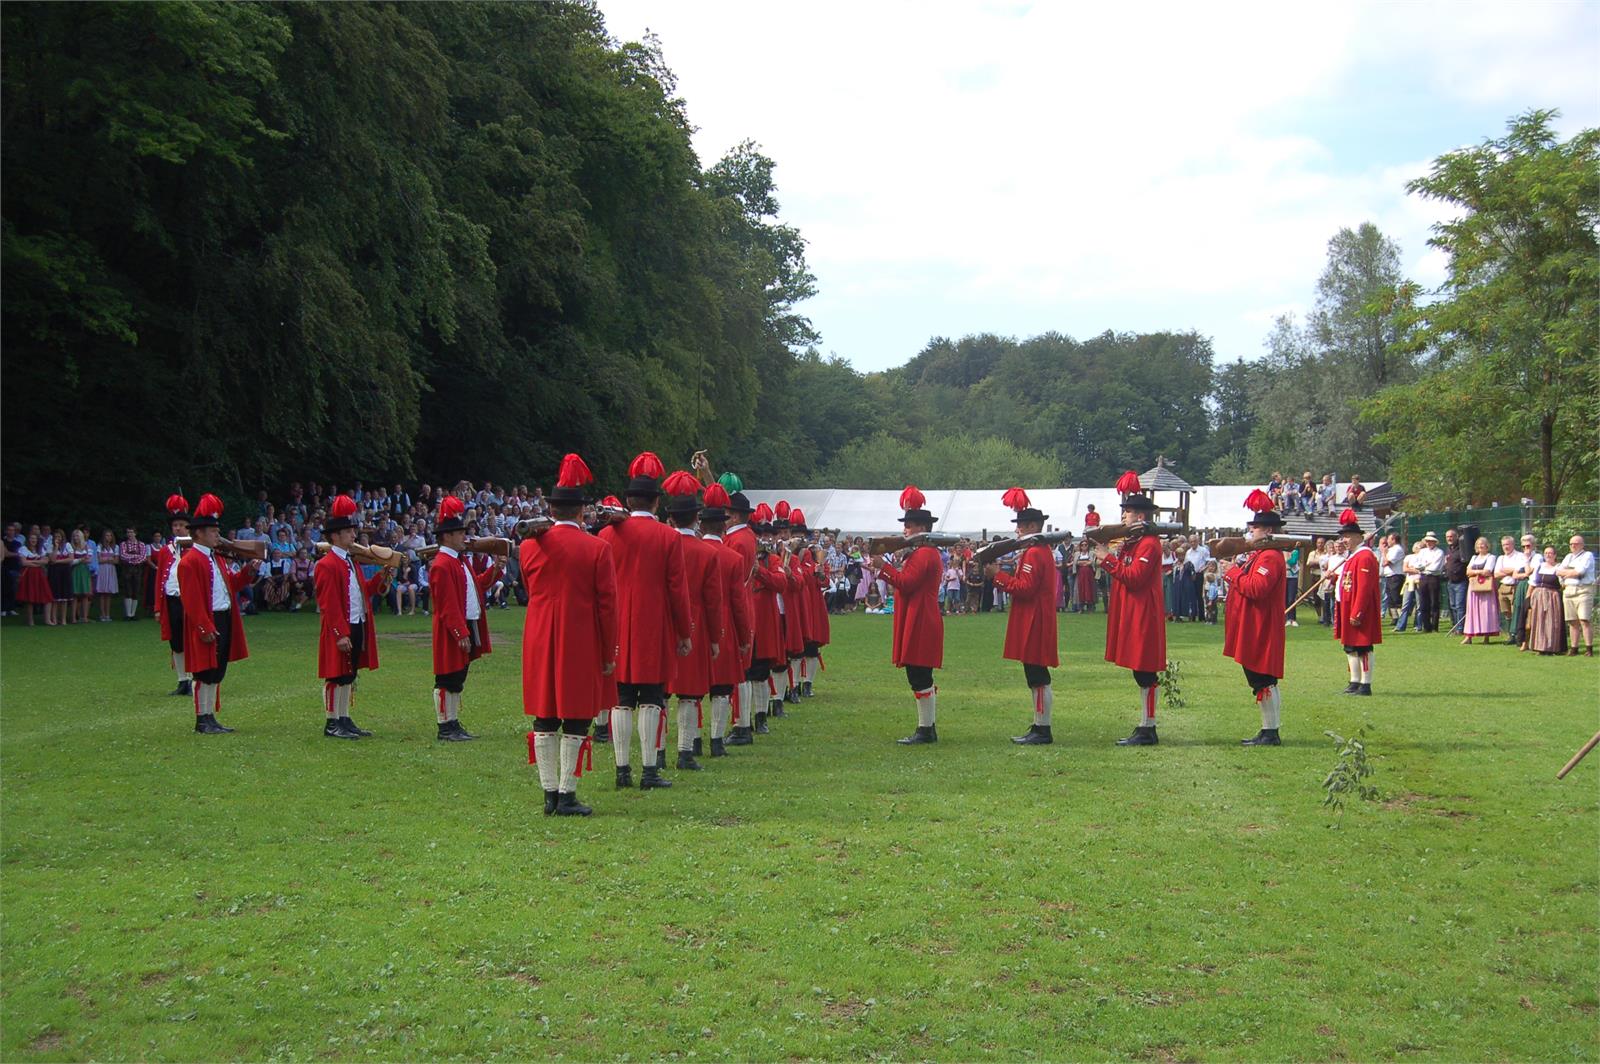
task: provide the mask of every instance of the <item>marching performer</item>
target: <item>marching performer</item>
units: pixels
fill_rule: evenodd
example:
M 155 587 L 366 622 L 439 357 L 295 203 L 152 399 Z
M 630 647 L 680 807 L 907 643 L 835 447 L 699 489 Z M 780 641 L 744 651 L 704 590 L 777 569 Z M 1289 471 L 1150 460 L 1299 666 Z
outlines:
M 351 497 L 342 494 L 332 500 L 324 530 L 331 549 L 314 566 L 313 577 L 320 618 L 318 669 L 324 683 L 325 737 L 355 739 L 372 734 L 356 725 L 350 715 L 352 689 L 359 669 L 376 669 L 379 665 L 376 635 L 368 605 L 372 596 L 381 594 L 387 586 L 388 568 L 384 568 L 367 580 L 348 551 L 357 539 L 359 508 Z
M 151 601 L 160 625 L 160 637 L 169 644 L 171 665 L 178 677 L 176 688 L 170 693 L 175 696 L 190 696 L 192 692 L 192 675 L 186 668 L 184 617 L 177 570 L 180 553 L 176 540 L 180 537 L 187 537 L 189 532 L 189 504 L 181 494 L 172 494 L 166 501 L 170 538 L 153 557 L 157 578 Z
M 196 715 L 194 731 L 204 734 L 232 733 L 233 729 L 222 726 L 216 718 L 221 705 L 220 691 L 229 663 L 249 656 L 236 594 L 254 582 L 257 564 L 252 561 L 235 573 L 223 568 L 216 555 L 223 505 L 216 495 L 204 494 L 198 502 L 193 519 L 187 522 L 193 534 L 193 544 L 175 566 L 183 607 L 180 613 L 185 660 L 193 670 L 193 695 Z
M 773 546 L 777 549 L 768 565 L 781 575 L 784 584 L 777 589 L 776 600 L 780 618 L 783 650 L 770 673 L 768 716 L 773 718 L 786 716 L 785 703 L 798 701 L 795 679 L 795 667 L 804 649 L 803 620 L 797 594 L 799 584 L 791 546 L 790 503 L 781 500 L 774 505 L 771 526 Z
M 584 488 L 594 480 L 581 457 L 570 453 L 562 459 L 557 483 L 546 498 L 555 524 L 542 534 L 522 540 L 518 556 L 528 599 L 523 642 L 523 696 L 525 713 L 534 717 L 534 730 L 529 734 L 530 758 L 538 766 L 547 815 L 588 816 L 593 810 L 578 801 L 575 789 L 587 755 L 592 768 L 589 724 L 614 701 L 618 640 L 617 584 L 610 543 L 587 533 L 579 523 L 586 498 Z M 625 735 L 618 746 L 628 746 Z
M 806 599 L 806 612 L 807 624 L 800 677 L 803 697 L 814 697 L 814 684 L 822 665 L 821 648 L 830 642 L 831 628 L 826 602 L 818 575 L 820 569 L 824 581 L 828 575 L 826 563 L 820 547 L 813 544 L 807 546 L 802 553 L 805 576 L 802 589 Z M 803 511 L 791 510 L 791 523 L 802 536 L 808 532 Z
M 655 515 L 664 468 L 656 454 L 643 452 L 629 466 L 630 481 L 624 493 L 630 516 L 600 530 L 599 537 L 611 546 L 616 570 L 619 624 L 617 672 L 619 703 L 610 716 L 618 789 L 632 786 L 629 725 L 638 726 L 642 772 L 639 787 L 645 790 L 672 786 L 660 773 L 655 758 L 666 722 L 666 695 L 674 656 L 685 657 L 692 651 L 692 641 L 682 537 L 660 524 Z
M 758 697 L 762 698 L 768 674 L 765 664 L 757 661 L 755 632 L 759 622 L 756 610 L 754 584 L 759 548 L 757 536 L 750 523 L 755 509 L 742 490 L 742 481 L 735 473 L 724 473 L 718 482 L 729 494 L 727 508 L 732 523 L 726 529 L 725 545 L 739 554 L 743 563 L 744 589 L 752 636 L 743 664 L 745 672 L 744 679 L 737 687 L 732 707 L 734 724 L 729 733 L 727 745 L 747 745 L 752 741 L 754 716 Z
M 478 573 L 461 559 L 466 539 L 465 504 L 458 496 L 448 495 L 440 502 L 436 530 L 439 549 L 429 566 L 435 702 L 439 741 L 467 741 L 476 737 L 466 731 L 459 721 L 460 703 L 470 663 L 492 651 L 484 593 L 500 576 L 496 565 Z
M 1140 717 L 1132 734 L 1116 743 L 1125 746 L 1158 744 L 1155 710 L 1159 673 L 1166 668 L 1166 638 L 1161 566 L 1162 548 L 1159 538 L 1151 533 L 1127 537 L 1114 555 L 1106 546 L 1096 546 L 1095 557 L 1112 581 L 1107 610 L 1106 660 L 1131 670 L 1140 691 Z M 1123 495 L 1121 521 L 1129 526 L 1147 523 L 1156 508 L 1152 500 L 1141 492 L 1138 475 L 1130 470 L 1117 480 L 1116 490 Z
M 1380 599 L 1381 580 L 1379 563 L 1375 554 L 1367 545 L 1355 509 L 1345 509 L 1340 516 L 1340 532 L 1349 552 L 1340 573 L 1333 634 L 1343 645 L 1349 667 L 1350 681 L 1343 694 L 1371 696 L 1372 648 L 1382 642 Z
M 1027 548 L 1018 560 L 1014 574 L 1002 571 L 994 562 L 985 567 L 991 580 L 1012 597 L 1002 658 L 1020 662 L 1032 698 L 1033 722 L 1025 734 L 1011 738 L 1017 745 L 1048 745 L 1053 743 L 1052 722 L 1053 697 L 1050 668 L 1059 666 L 1056 601 L 1059 575 L 1051 548 L 1038 543 Z M 1032 505 L 1024 490 L 1015 486 L 1004 493 L 1002 504 L 1015 511 L 1018 537 L 1041 533 L 1048 517 Z
M 741 698 L 753 642 L 750 596 L 746 582 L 748 573 L 742 553 L 724 541 L 722 533 L 727 520 L 731 498 L 721 483 L 713 483 L 706 488 L 699 519 L 703 543 L 713 545 L 717 551 L 716 563 L 723 595 L 724 630 L 720 648 L 711 665 L 711 731 L 709 751 L 711 757 L 725 757 L 735 694 Z
M 1261 710 L 1261 727 L 1255 737 L 1241 741 L 1246 746 L 1279 746 L 1281 698 L 1278 685 L 1284 671 L 1285 624 L 1283 619 L 1287 573 L 1284 555 L 1277 549 L 1264 548 L 1239 555 L 1224 576 L 1228 590 L 1225 611 L 1224 655 L 1238 662 Z M 1269 495 L 1256 488 L 1244 502 L 1253 515 L 1245 528 L 1248 541 L 1265 540 L 1284 524 Z
M 750 587 L 752 638 L 751 660 L 746 672 L 747 703 L 740 707 L 739 722 L 726 745 L 750 745 L 754 734 L 768 734 L 767 723 L 772 672 L 785 656 L 781 619 L 778 608 L 778 597 L 788 582 L 781 569 L 781 559 L 771 554 L 768 540 L 756 540 Z M 763 502 L 750 513 L 755 528 L 766 534 L 772 512 Z M 729 544 L 737 550 L 743 545 L 730 533 Z
M 677 697 L 678 731 L 676 768 L 697 771 L 702 768 L 695 756 L 703 719 L 703 701 L 711 693 L 715 664 L 725 645 L 726 618 L 721 561 L 723 551 L 718 543 L 703 542 L 695 536 L 695 526 L 700 514 L 699 482 L 689 473 L 677 470 L 663 482 L 662 489 L 668 496 L 666 507 L 670 523 L 683 539 L 683 554 L 693 636 L 691 652 L 674 660 L 670 690 Z
M 937 743 L 936 718 L 936 690 L 932 671 L 942 666 L 943 626 L 936 596 L 943 569 L 940 551 L 928 545 L 912 549 L 898 569 L 885 558 L 880 560 L 877 574 L 896 590 L 892 637 L 892 663 L 904 669 L 917 707 L 918 723 L 914 734 L 897 740 L 902 745 Z M 901 521 L 906 537 L 931 532 L 935 519 L 925 507 L 925 495 L 913 485 L 906 486 L 898 501 L 904 511 Z

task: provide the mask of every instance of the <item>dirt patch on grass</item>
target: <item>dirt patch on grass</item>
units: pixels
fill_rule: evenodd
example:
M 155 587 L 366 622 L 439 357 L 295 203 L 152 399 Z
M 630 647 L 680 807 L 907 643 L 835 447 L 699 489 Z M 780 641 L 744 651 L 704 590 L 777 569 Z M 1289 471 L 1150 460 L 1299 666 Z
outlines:
M 1477 819 L 1476 815 L 1468 811 L 1437 804 L 1441 800 L 1440 796 L 1428 795 L 1415 792 L 1403 792 L 1389 798 L 1380 805 L 1386 811 L 1415 812 L 1458 821 L 1462 820 Z M 1471 801 L 1466 798 L 1456 798 L 1451 801 Z
M 502 978 L 533 988 L 542 987 L 542 980 L 532 973 L 521 971 L 511 971 L 503 974 Z
M 1076 912 L 1078 907 L 1074 903 L 1068 902 L 1040 901 L 1040 907 L 1046 911 L 1071 913 Z
M 712 819 L 713 825 L 720 827 L 731 827 L 738 826 L 745 823 L 744 819 L 736 815 L 730 814 L 720 816 Z
M 870 1006 L 854 996 L 846 1000 L 830 1002 L 824 1005 L 821 1011 L 822 1017 L 827 1020 L 839 1021 L 846 1020 L 857 1020 L 867 1012 Z
M 1182 1042 L 1171 1042 L 1146 1046 L 1134 1054 L 1134 1059 L 1159 1062 L 1159 1064 L 1175 1064 L 1196 1060 L 1198 1059 Z
M 28 1042 L 28 1049 L 33 1052 L 51 1052 L 59 1049 L 64 1042 L 64 1034 L 51 1030 L 47 1030 Z
M 420 644 L 426 643 L 431 645 L 432 637 L 432 632 L 422 632 L 380 633 L 378 639 L 382 642 L 392 641 L 397 643 Z
M 171 977 L 169 973 L 159 971 L 156 971 L 145 974 L 139 981 L 138 985 L 142 988 L 146 988 L 154 986 L 169 980 Z

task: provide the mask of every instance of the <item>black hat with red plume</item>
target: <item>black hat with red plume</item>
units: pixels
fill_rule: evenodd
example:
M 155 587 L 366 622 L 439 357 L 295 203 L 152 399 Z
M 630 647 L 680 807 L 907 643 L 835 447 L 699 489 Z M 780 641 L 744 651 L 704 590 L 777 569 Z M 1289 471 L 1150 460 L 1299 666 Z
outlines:
M 190 518 L 188 501 L 180 494 L 174 493 L 167 498 L 165 506 L 169 523 L 180 521 L 188 522 Z
M 699 510 L 700 506 L 698 495 L 700 484 L 693 475 L 685 471 L 679 470 L 666 477 L 662 485 L 662 491 L 669 496 L 666 506 L 667 512 L 677 514 L 695 512 Z
M 634 497 L 657 497 L 661 492 L 659 485 L 660 478 L 664 476 L 664 467 L 658 456 L 651 452 L 641 452 L 629 465 L 628 472 L 630 479 L 624 495 Z
M 440 502 L 435 534 L 465 530 L 464 516 L 466 507 L 462 499 L 454 495 L 446 495 Z
M 903 512 L 901 523 L 914 523 L 931 527 L 937 519 L 926 508 L 926 499 L 923 492 L 914 485 L 907 485 L 898 500 Z
M 1284 521 L 1277 511 L 1269 495 L 1259 488 L 1251 491 L 1244 503 L 1245 507 L 1252 512 L 1252 518 L 1247 522 L 1247 526 L 1254 526 L 1274 528 L 1283 527 Z
M 1019 487 L 1013 487 L 1005 492 L 1002 499 L 1002 504 L 1016 513 L 1012 523 L 1044 523 L 1049 517 L 1033 506 L 1025 491 Z
M 1340 533 L 1363 533 L 1364 531 L 1360 525 L 1359 516 L 1354 509 L 1347 508 L 1339 515 Z
M 559 503 L 583 503 L 588 501 L 584 486 L 592 484 L 594 479 L 591 471 L 582 458 L 574 453 L 568 453 L 561 461 L 555 486 L 548 496 L 549 501 Z
M 773 506 L 773 519 L 771 523 L 774 530 L 788 530 L 790 526 L 791 505 L 785 500 L 780 500 Z
M 1139 475 L 1130 469 L 1120 476 L 1115 485 L 1115 490 L 1122 496 L 1121 509 L 1140 511 L 1151 513 L 1156 510 L 1156 505 L 1150 497 L 1143 494 Z
M 330 518 L 323 527 L 327 533 L 357 527 L 359 523 L 359 507 L 349 495 L 339 495 L 332 500 L 329 507 Z
M 222 502 L 216 495 L 208 493 L 201 496 L 196 506 L 194 515 L 190 520 L 190 528 L 195 529 L 219 526 L 224 507 Z

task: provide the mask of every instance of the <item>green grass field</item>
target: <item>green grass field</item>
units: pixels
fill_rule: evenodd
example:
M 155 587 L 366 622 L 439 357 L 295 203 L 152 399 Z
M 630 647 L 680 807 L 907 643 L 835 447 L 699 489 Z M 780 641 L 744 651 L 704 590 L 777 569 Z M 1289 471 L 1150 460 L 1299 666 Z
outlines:
M 1173 625 L 1170 656 L 1182 660 L 1187 708 L 1163 714 L 1159 748 L 1115 749 L 1136 713 L 1129 674 L 1101 662 L 1101 616 L 1064 618 L 1053 748 L 1018 749 L 1005 740 L 1030 722 L 1019 667 L 999 660 L 1003 616 L 949 621 L 936 748 L 899 748 L 915 717 L 902 675 L 888 666 L 888 618 L 838 618 L 819 691 L 760 741 L 661 792 L 614 792 L 607 746 L 578 791 L 597 811 L 590 820 L 545 819 L 519 707 L 518 610 L 494 613 L 499 651 L 475 668 L 462 717 L 480 742 L 442 745 L 433 739 L 426 618 L 381 621 L 383 668 L 363 680 L 354 716 L 378 735 L 358 743 L 323 740 L 313 615 L 248 620 L 252 658 L 235 666 L 223 695 L 231 736 L 197 737 L 151 622 L 28 630 L 8 621 L 3 634 L 0 1052 L 7 1059 L 438 1058 L 975 1059 L 979 1058 L 1596 1060 L 1600 755 L 1558 784 L 1553 773 L 1600 724 L 1600 669 L 1592 659 L 1542 659 L 1438 636 L 1397 636 L 1378 651 L 1373 699 L 1344 698 L 1345 659 L 1324 628 L 1291 630 L 1281 749 L 1239 749 L 1260 721 L 1236 665 L 1221 658 L 1221 628 Z M 1319 805 L 1334 750 L 1322 733 L 1366 723 L 1383 798 L 1336 817 Z

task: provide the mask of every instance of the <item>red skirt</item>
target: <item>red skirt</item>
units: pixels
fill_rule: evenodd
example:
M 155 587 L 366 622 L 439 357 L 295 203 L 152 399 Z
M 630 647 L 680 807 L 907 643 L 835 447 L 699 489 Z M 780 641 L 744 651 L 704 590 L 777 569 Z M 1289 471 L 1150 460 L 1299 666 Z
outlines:
M 54 599 L 48 579 L 43 569 L 35 567 L 27 567 L 22 570 L 16 594 L 18 601 L 27 604 L 50 604 Z

